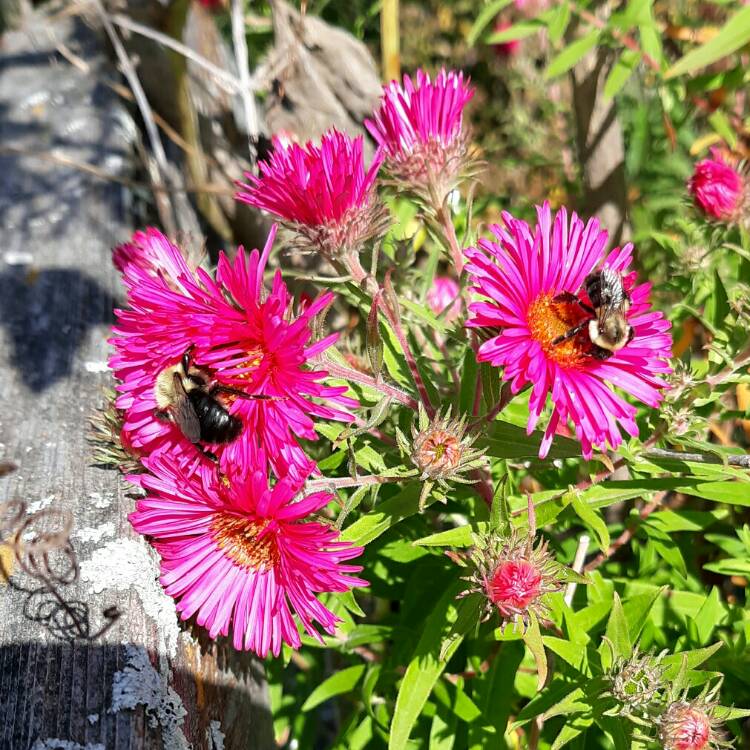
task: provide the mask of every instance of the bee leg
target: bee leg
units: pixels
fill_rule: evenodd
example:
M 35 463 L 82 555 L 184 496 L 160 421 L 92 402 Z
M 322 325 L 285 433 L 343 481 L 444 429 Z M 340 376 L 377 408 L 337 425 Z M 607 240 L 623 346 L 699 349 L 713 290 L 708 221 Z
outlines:
M 553 339 L 551 343 L 554 347 L 574 337 L 582 330 L 587 326 L 589 322 L 588 320 L 584 320 L 584 321 L 575 326 L 570 329 L 564 334 Z
M 153 413 L 155 418 L 160 421 L 165 422 L 173 422 L 173 418 L 169 411 L 162 411 L 156 408 Z
M 593 345 L 590 353 L 593 358 L 599 361 L 605 361 L 613 355 L 613 352 L 597 345 Z
M 217 456 L 213 453 L 205 448 L 205 447 L 198 443 L 193 443 L 198 452 L 202 454 L 206 458 L 212 462 L 218 464 L 219 460 Z
M 593 316 L 596 314 L 594 309 L 589 305 L 584 302 L 577 296 L 569 292 L 563 292 L 552 298 L 552 301 L 556 303 L 571 304 L 578 304 L 584 311 Z
M 630 326 L 627 343 L 628 344 L 632 341 L 635 335 L 635 332 L 633 326 Z
M 239 389 L 217 383 L 215 383 L 208 389 L 209 396 L 219 392 L 225 393 L 236 396 L 240 398 L 256 400 L 272 400 L 274 397 L 261 394 L 249 394 Z

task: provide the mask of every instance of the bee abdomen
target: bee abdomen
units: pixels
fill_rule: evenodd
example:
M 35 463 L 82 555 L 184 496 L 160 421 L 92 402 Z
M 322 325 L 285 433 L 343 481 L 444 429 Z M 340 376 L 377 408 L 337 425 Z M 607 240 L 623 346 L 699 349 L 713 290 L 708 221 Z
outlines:
M 197 389 L 190 392 L 189 396 L 199 420 L 200 428 L 200 441 L 210 443 L 225 443 L 230 442 L 239 436 L 243 426 L 240 419 L 230 414 L 225 407 L 216 400 L 202 391 Z

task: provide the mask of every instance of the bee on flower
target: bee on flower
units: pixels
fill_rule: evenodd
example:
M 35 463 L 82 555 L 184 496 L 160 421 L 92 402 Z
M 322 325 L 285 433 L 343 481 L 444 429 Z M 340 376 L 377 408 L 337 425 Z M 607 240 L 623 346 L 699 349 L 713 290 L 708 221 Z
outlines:
M 537 224 L 533 227 L 505 212 L 502 225 L 492 225 L 493 239 L 480 239 L 478 247 L 465 250 L 468 271 L 477 299 L 468 306 L 472 316 L 466 325 L 489 335 L 478 350 L 478 361 L 501 367 L 514 395 L 530 385 L 528 433 L 533 432 L 549 399 L 553 407 L 539 450 L 541 459 L 548 454 L 554 435 L 571 422 L 585 458 L 591 458 L 594 449 L 616 449 L 622 442 L 620 427 L 633 436 L 637 435 L 636 408 L 611 388 L 615 386 L 653 408 L 662 402 L 671 353 L 670 323 L 661 312 L 653 311 L 649 301 L 650 283 L 635 284 L 635 272 L 630 271 L 633 249 L 631 243 L 606 253 L 607 234 L 594 218 L 585 223 L 562 207 L 553 218 L 548 202 L 537 208 Z

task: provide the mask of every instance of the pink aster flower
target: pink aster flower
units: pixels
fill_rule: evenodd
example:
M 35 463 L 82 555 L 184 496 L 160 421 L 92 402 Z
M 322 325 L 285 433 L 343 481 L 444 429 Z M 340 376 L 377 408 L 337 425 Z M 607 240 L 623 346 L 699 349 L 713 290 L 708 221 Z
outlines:
M 473 89 L 461 72 L 440 70 L 433 82 L 428 74 L 419 69 L 414 80 L 405 74 L 402 86 L 396 80 L 385 86 L 379 109 L 365 123 L 367 129 L 385 153 L 386 167 L 394 179 L 432 204 L 436 198 L 440 206 L 450 191 L 454 188 L 468 168 L 469 135 L 463 125 L 463 109 L 473 95 Z
M 473 315 L 466 326 L 489 329 L 491 336 L 478 350 L 478 360 L 503 368 L 514 394 L 530 384 L 528 432 L 533 431 L 549 397 L 554 407 L 540 447 L 540 457 L 546 456 L 559 425 L 571 421 L 585 457 L 590 459 L 593 447 L 615 449 L 622 441 L 619 425 L 630 435 L 637 436 L 636 409 L 610 388 L 616 386 L 653 408 L 660 403 L 665 382 L 660 376 L 672 372 L 667 361 L 671 354 L 670 324 L 661 313 L 652 310 L 648 300 L 650 287 L 648 283 L 635 286 L 635 273 L 628 270 L 632 257 L 632 244 L 605 253 L 607 234 L 594 218 L 585 223 L 562 208 L 552 220 L 549 204 L 537 208 L 538 222 L 534 228 L 504 212 L 504 226 L 491 226 L 495 239 L 481 239 L 478 248 L 467 249 L 467 268 L 474 281 L 473 290 L 484 299 L 469 305 Z M 605 351 L 592 341 L 592 303 L 583 288 L 588 275 L 603 270 L 622 285 L 624 321 L 619 320 L 621 336 L 615 351 Z
M 460 289 L 458 284 L 454 278 L 447 276 L 436 276 L 426 296 L 426 301 L 429 308 L 436 316 L 446 311 L 444 316 L 445 322 L 450 322 L 455 320 L 461 315 L 462 309 L 462 302 L 460 296 Z
M 137 532 L 150 536 L 161 558 L 161 585 L 177 602 L 177 610 L 184 621 L 195 615 L 198 624 L 207 629 L 211 638 L 231 633 L 234 648 L 253 651 L 262 657 L 279 654 L 283 642 L 297 649 L 301 643 L 294 613 L 306 633 L 322 641 L 315 624 L 331 635 L 340 620 L 319 601 L 315 594 L 325 592 L 344 592 L 355 586 L 367 586 L 367 582 L 350 575 L 362 569 L 344 562 L 359 555 L 362 550 L 338 539 L 338 532 L 324 524 L 304 519 L 333 500 L 329 493 L 319 492 L 297 497 L 306 476 L 283 478 L 270 488 L 264 469 L 219 478 L 215 472 L 205 475 L 189 474 L 166 454 L 157 454 L 143 461 L 151 473 L 130 478 L 147 492 L 129 518 Z
M 129 248 L 115 253 L 122 261 L 128 308 L 116 311 L 117 320 L 111 341 L 116 350 L 109 363 L 119 381 L 117 407 L 124 411 L 123 438 L 140 456 L 167 449 L 207 468 L 211 468 L 176 421 L 157 407 L 155 387 L 161 372 L 180 365 L 185 354 L 208 382 L 243 393 L 270 397 L 264 401 L 244 398 L 220 389 L 215 396 L 241 424 L 238 437 L 221 443 L 198 442 L 218 457 L 221 467 L 256 465 L 258 453 L 269 456 L 275 471 L 282 473 L 307 466 L 307 459 L 295 438 L 315 439 L 314 417 L 352 421 L 347 410 L 357 403 L 343 395 L 345 388 L 322 385 L 327 371 L 310 369 L 316 358 L 336 339 L 336 335 L 312 342 L 312 319 L 333 300 L 330 292 L 300 307 L 296 314 L 292 311 L 293 300 L 278 271 L 269 290 L 263 285 L 263 274 L 276 232 L 272 229 L 263 252 L 239 250 L 233 262 L 221 254 L 215 279 L 202 269 L 191 269 L 179 249 L 156 230 L 135 234 Z
M 719 221 L 732 222 L 739 218 L 745 197 L 746 188 L 743 176 L 733 167 L 726 162 L 719 149 L 713 148 L 711 152 L 711 158 L 702 160 L 695 165 L 694 173 L 688 182 L 688 189 L 698 207 L 708 216 Z
M 376 177 L 383 157 L 378 152 L 369 168 L 365 171 L 362 136 L 352 139 L 344 133 L 332 129 L 323 135 L 319 147 L 310 142 L 303 146 L 274 136 L 274 150 L 268 161 L 259 162 L 260 177 L 246 172 L 247 183 L 239 183 L 238 200 L 275 215 L 299 236 L 299 244 L 307 249 L 318 250 L 330 259 L 338 259 L 350 252 L 358 252 L 364 243 L 382 234 L 387 226 L 387 213 L 378 199 L 375 188 Z

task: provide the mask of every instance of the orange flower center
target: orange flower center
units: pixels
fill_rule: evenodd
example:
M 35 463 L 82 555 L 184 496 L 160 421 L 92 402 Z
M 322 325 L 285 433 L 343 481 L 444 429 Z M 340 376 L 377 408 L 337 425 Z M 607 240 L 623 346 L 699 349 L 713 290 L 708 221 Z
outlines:
M 552 343 L 555 339 L 565 334 L 590 316 L 575 302 L 564 302 L 554 301 L 552 294 L 544 293 L 532 302 L 527 312 L 527 321 L 532 338 L 539 342 L 546 357 L 554 361 L 562 367 L 569 368 L 579 368 L 590 359 L 592 346 L 585 327 L 574 336 L 559 343 Z
M 261 535 L 269 523 L 268 519 L 256 520 L 223 512 L 216 514 L 211 524 L 211 531 L 215 542 L 225 555 L 240 566 L 248 570 L 262 571 L 277 567 L 279 560 L 279 552 L 274 533 Z

